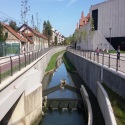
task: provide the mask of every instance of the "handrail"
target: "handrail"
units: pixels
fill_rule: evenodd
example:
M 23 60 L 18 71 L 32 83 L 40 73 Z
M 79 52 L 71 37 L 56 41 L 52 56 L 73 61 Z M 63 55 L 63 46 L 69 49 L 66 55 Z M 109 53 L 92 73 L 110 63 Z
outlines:
M 77 50 L 73 48 L 67 48 L 67 52 L 68 51 L 77 55 L 82 56 L 80 57 L 85 58 L 87 59 L 98 63 L 104 65 L 108 67 L 117 70 L 115 71 L 119 71 L 125 73 L 125 67 L 124 69 L 125 65 L 125 57 L 121 55 L 119 61 L 117 58 L 117 54 L 107 54 L 103 52 L 100 52 L 98 57 L 95 51 L 85 50 Z
M 0 59 L 0 83 L 6 79 L 11 76 L 13 76 L 13 74 L 21 70 L 32 62 L 33 62 L 39 58 L 39 57 L 43 55 L 48 51 L 52 49 L 54 47 L 49 47 L 51 48 L 46 48 L 36 51 L 29 52 L 25 53 L 22 53 L 18 55 L 14 56 L 9 56 L 1 58 Z

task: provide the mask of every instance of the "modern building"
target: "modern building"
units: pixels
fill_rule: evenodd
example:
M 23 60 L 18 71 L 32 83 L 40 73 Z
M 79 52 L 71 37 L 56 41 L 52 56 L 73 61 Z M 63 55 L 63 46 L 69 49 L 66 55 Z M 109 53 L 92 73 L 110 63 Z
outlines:
M 112 49 L 117 49 L 118 46 L 122 47 L 121 48 L 121 50 L 125 50 L 125 13 L 125 9 L 124 4 L 125 6 L 125 0 L 107 0 L 107 1 L 94 5 L 93 4 L 90 8 L 90 18 L 88 22 L 87 21 L 84 17 L 84 20 L 80 20 L 79 27 L 79 29 L 77 25 L 77 27 L 75 35 L 76 39 L 78 37 L 78 33 L 76 32 L 86 31 L 86 40 L 83 38 L 78 44 L 77 42 L 77 46 L 80 46 L 81 49 L 84 49 L 95 50 L 97 47 L 102 50 L 107 49 L 114 50 Z M 82 17 L 83 19 L 83 15 L 82 13 Z M 81 25 L 82 23 L 82 27 Z

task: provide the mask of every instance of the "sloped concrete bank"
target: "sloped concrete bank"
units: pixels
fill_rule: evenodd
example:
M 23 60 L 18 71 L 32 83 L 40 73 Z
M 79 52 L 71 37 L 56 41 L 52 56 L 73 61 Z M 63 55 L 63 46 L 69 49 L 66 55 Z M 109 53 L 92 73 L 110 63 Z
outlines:
M 11 125 L 31 125 L 35 123 L 37 119 L 41 117 L 42 115 L 42 86 L 41 82 L 44 76 L 45 72 L 45 70 L 52 56 L 56 53 L 60 51 L 65 50 L 65 47 L 57 47 L 59 48 L 54 48 L 49 51 L 35 61 L 29 65 L 24 69 L 23 69 L 4 82 L 3 84 L 8 85 L 6 86 L 2 86 L 4 87 L 0 89 L 2 90 L 0 93 L 0 108 L 2 112 L 0 114 L 0 118 L 2 119 L 0 122 L 0 124 Z M 7 94 L 7 98 L 4 98 L 6 94 Z M 4 111 L 2 110 L 7 109 Z

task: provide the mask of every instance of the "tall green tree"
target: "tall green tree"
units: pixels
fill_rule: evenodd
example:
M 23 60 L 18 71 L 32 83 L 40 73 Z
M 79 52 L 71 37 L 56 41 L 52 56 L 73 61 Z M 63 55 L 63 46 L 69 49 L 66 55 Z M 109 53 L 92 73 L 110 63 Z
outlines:
M 4 28 L 1 22 L 0 23 L 0 42 L 4 42 L 7 38 L 7 34 L 6 33 L 4 34 L 3 32 Z
M 9 25 L 13 30 L 18 31 L 18 29 L 17 25 L 15 21 L 11 20 L 9 23 Z
M 52 35 L 52 27 L 49 21 L 45 22 L 47 21 L 44 21 L 43 26 L 43 34 L 48 38 L 48 42 L 50 46 L 50 42 Z
M 55 36 L 55 45 L 57 45 L 57 36 Z
M 74 40 L 73 39 L 73 35 L 70 36 L 65 39 L 65 44 L 68 45 L 73 44 Z

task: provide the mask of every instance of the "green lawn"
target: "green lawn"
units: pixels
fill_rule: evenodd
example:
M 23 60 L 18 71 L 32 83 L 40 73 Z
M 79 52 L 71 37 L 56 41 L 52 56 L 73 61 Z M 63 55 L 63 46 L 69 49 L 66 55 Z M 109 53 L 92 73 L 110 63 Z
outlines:
M 57 53 L 52 56 L 50 61 L 45 71 L 48 72 L 56 68 L 56 64 L 57 58 L 60 54 L 64 53 L 66 51 L 61 51 Z
M 109 50 L 109 53 L 117 53 L 117 51 L 115 50 Z M 120 51 L 120 53 L 125 53 L 125 51 Z
M 125 100 L 117 94 L 110 89 L 105 85 L 103 84 L 104 87 L 107 92 L 112 106 L 115 116 L 117 123 L 117 125 L 125 125 Z
M 63 58 L 63 60 L 68 71 L 72 72 L 76 72 L 76 70 L 72 63 L 70 62 L 66 55 L 66 53 L 64 53 Z

